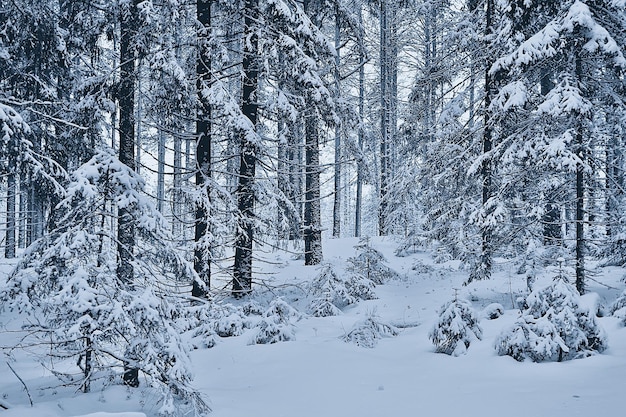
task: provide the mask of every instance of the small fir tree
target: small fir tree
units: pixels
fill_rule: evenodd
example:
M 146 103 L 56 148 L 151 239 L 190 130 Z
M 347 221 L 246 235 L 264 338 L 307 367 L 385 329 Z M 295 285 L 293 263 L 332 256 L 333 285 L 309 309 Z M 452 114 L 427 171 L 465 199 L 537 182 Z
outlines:
M 626 291 L 624 291 L 616 300 L 611 306 L 610 311 L 611 315 L 615 316 L 615 317 L 619 318 L 621 323 L 626 326 Z
M 193 415 L 201 415 L 209 409 L 189 384 L 192 376 L 186 345 L 180 337 L 181 330 L 174 321 L 182 308 L 168 293 L 182 280 L 186 284 L 196 279 L 192 268 L 169 243 L 164 220 L 149 201 L 140 193 L 144 182 L 137 174 L 119 161 L 111 151 L 105 149 L 76 170 L 57 209 L 64 213 L 57 229 L 29 247 L 0 294 L 0 306 L 31 316 L 26 337 L 34 346 L 43 340 L 51 346 L 50 353 L 42 353 L 42 363 L 74 357 L 80 370 L 79 378 L 54 371 L 61 377 L 70 376 L 84 392 L 88 392 L 93 379 L 114 380 L 111 370 L 127 367 L 140 370 L 150 385 L 162 393 L 162 414 L 171 414 L 173 409 L 188 405 Z M 114 226 L 109 223 L 115 205 L 131 208 L 143 252 L 133 257 L 134 277 L 132 282 L 121 281 L 116 274 L 115 235 Z
M 465 354 L 472 341 L 482 339 L 482 328 L 480 327 L 478 318 L 470 302 L 455 296 L 454 300 L 448 302 L 441 307 L 438 320 L 429 334 L 429 338 L 436 345 L 436 352 L 443 353 L 454 356 Z
M 362 238 L 355 247 L 357 255 L 348 259 L 349 266 L 348 270 L 355 273 L 363 275 L 367 279 L 372 281 L 377 285 L 382 284 L 386 281 L 398 277 L 396 272 L 385 264 L 387 261 L 384 256 L 370 245 L 369 238 Z
M 295 339 L 295 327 L 292 322 L 301 319 L 300 313 L 281 298 L 277 298 L 271 302 L 269 308 L 264 313 L 261 319 L 256 326 L 258 330 L 251 343 L 254 344 L 270 344 L 282 341 L 289 341 Z
M 499 355 L 508 355 L 519 361 L 529 359 L 536 362 L 569 360 L 586 356 L 605 350 L 607 345 L 607 340 L 604 332 L 589 309 L 581 306 L 579 292 L 562 276 L 558 276 L 551 285 L 544 288 L 532 291 L 526 300 L 526 308 L 522 311 L 520 319 L 508 330 L 501 334 L 496 341 L 496 350 Z
M 366 319 L 356 323 L 353 328 L 349 333 L 342 337 L 342 340 L 349 343 L 353 343 L 361 347 L 371 348 L 375 347 L 380 339 L 399 335 L 399 330 L 394 326 L 384 322 L 374 313 Z

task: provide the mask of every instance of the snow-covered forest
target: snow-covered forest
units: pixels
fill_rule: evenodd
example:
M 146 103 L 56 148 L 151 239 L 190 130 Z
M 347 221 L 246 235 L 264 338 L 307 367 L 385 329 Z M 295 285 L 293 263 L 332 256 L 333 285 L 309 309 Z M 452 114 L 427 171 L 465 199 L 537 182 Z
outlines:
M 0 0 L 0 417 L 307 416 L 455 415 L 620 416 L 626 361 L 626 0 Z

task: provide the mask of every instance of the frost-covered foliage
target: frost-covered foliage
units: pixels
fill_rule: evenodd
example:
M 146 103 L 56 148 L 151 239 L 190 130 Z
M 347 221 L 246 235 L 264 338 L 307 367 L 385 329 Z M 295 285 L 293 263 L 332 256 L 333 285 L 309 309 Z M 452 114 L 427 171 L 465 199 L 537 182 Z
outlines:
M 139 369 L 149 384 L 162 391 L 162 413 L 170 413 L 172 401 L 199 416 L 209 408 L 189 385 L 192 375 L 186 345 L 180 337 L 181 330 L 174 322 L 184 307 L 168 295 L 180 284 L 187 285 L 197 277 L 190 266 L 170 244 L 164 220 L 142 194 L 143 180 L 133 171 L 119 162 L 111 151 L 103 150 L 76 170 L 57 209 L 64 213 L 57 229 L 32 245 L 10 276 L 0 299 L 2 308 L 14 310 L 28 316 L 27 337 L 24 342 L 35 345 L 44 341 L 52 347 L 53 355 L 42 353 L 42 363 L 68 360 L 78 364 L 78 378 L 59 372 L 66 384 L 71 380 L 87 393 L 93 379 L 100 378 L 107 380 L 122 368 Z M 132 282 L 121 281 L 116 274 L 116 235 L 111 223 L 113 206 L 130 208 L 137 232 L 138 244 L 143 250 L 133 257 L 134 276 Z
M 377 285 L 382 284 L 388 280 L 398 278 L 398 275 L 395 271 L 385 264 L 387 261 L 384 256 L 370 245 L 369 238 L 362 238 L 355 247 L 357 254 L 347 260 L 349 264 L 348 270 L 354 273 L 359 274 L 372 281 Z
M 498 318 L 504 314 L 504 307 L 499 303 L 491 303 L 484 308 L 482 312 L 482 315 L 486 318 L 490 320 L 493 320 Z
M 277 298 L 271 302 L 269 307 L 263 314 L 260 321 L 256 325 L 258 330 L 251 342 L 253 344 L 269 344 L 284 341 L 295 340 L 295 327 L 293 323 L 301 318 L 301 314 L 281 298 Z
M 581 306 L 579 292 L 562 277 L 557 277 L 551 285 L 531 292 L 526 300 L 527 307 L 522 311 L 520 319 L 508 330 L 502 333 L 496 341 L 495 348 L 499 355 L 508 355 L 519 361 L 529 359 L 535 362 L 568 360 L 587 356 L 606 349 L 607 341 L 603 330 L 598 324 L 592 312 Z
M 192 331 L 192 335 L 194 339 L 205 339 L 200 343 L 207 347 L 212 347 L 216 342 L 216 336 L 223 337 L 231 337 L 238 336 L 244 333 L 246 329 L 252 328 L 254 324 L 250 316 L 250 312 L 246 312 L 242 306 L 238 306 L 228 303 L 207 302 L 207 303 L 195 308 L 195 312 L 186 325 L 194 324 L 188 328 Z
M 620 319 L 621 323 L 626 326 L 626 291 L 624 291 L 616 300 L 610 307 L 610 314 Z
M 310 284 L 310 292 L 314 298 L 311 302 L 309 307 L 311 314 L 317 317 L 323 317 L 341 314 L 341 309 L 360 300 L 366 300 L 377 299 L 374 290 L 375 284 L 370 280 L 358 274 L 349 274 L 346 276 L 339 276 L 330 264 L 323 265 L 319 274 Z
M 366 319 L 355 324 L 351 331 L 342 337 L 342 340 L 349 343 L 353 343 L 361 347 L 372 348 L 376 346 L 379 340 L 383 338 L 394 337 L 399 334 L 399 330 L 393 325 L 383 322 L 374 313 Z
M 65 171 L 56 162 L 33 149 L 32 136 L 32 132 L 30 127 L 19 113 L 12 107 L 0 102 L 0 154 L 3 158 L 0 162 L 0 173 L 4 174 L 8 172 L 16 173 L 20 171 L 32 174 L 32 181 L 36 181 L 59 194 L 63 194 L 63 189 L 60 184 L 66 176 Z
M 448 302 L 441 307 L 438 320 L 429 334 L 429 338 L 436 345 L 436 352 L 456 356 L 465 354 L 472 341 L 482 339 L 482 328 L 480 327 L 478 318 L 470 302 L 463 299 L 456 298 Z
M 394 252 L 395 256 L 401 257 L 405 257 L 419 252 L 424 246 L 426 240 L 424 236 L 416 231 L 411 231 L 407 236 L 403 238 L 402 242 Z

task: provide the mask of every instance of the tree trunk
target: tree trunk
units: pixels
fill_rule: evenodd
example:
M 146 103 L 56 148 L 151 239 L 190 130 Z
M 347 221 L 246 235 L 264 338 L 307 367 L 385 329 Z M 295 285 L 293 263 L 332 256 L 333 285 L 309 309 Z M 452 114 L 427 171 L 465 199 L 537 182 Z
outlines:
M 175 132 L 173 138 L 174 143 L 173 168 L 172 201 L 172 210 L 173 214 L 172 225 L 172 232 L 174 239 L 182 240 L 183 226 L 182 215 L 183 199 L 183 195 L 181 190 L 182 186 L 182 141 L 179 133 Z
M 305 131 L 305 191 L 304 214 L 304 226 L 303 230 L 305 247 L 305 265 L 318 265 L 323 259 L 321 234 L 322 230 L 321 225 L 320 177 L 319 154 L 319 115 L 314 104 L 315 103 L 309 102 L 306 107 L 307 109 L 304 115 Z M 304 0 L 304 10 L 307 15 L 310 16 L 312 21 L 319 24 L 318 4 L 311 0 Z
M 235 255 L 233 277 L 233 296 L 240 297 L 247 294 L 252 290 L 252 259 L 253 237 L 254 207 L 255 198 L 254 189 L 256 162 L 256 146 L 249 136 L 253 133 L 242 130 L 240 134 L 240 165 L 237 192 L 238 209 L 236 234 L 235 239 Z M 258 16 L 258 0 L 245 0 L 244 17 L 244 41 L 242 93 L 242 114 L 250 120 L 250 128 L 256 130 L 258 105 L 257 101 L 258 79 L 258 38 L 256 24 Z
M 575 114 L 576 122 L 576 139 L 575 141 L 576 151 L 579 161 L 576 166 L 576 231 L 575 235 L 576 243 L 575 253 L 576 263 L 575 267 L 576 273 L 576 287 L 581 296 L 585 291 L 585 247 L 584 224 L 584 161 L 586 161 L 583 139 L 583 126 L 582 122 L 583 116 L 580 114 Z M 575 75 L 580 88 L 582 88 L 582 80 L 583 76 L 581 54 L 577 49 L 575 55 Z
M 166 138 L 165 133 L 163 129 L 159 129 L 159 133 L 157 165 L 157 208 L 159 212 L 163 213 L 164 208 L 163 203 L 165 199 L 165 152 Z
M 16 190 L 17 192 L 15 173 L 9 173 L 7 177 L 7 200 L 6 223 L 5 246 L 4 257 L 8 259 L 15 258 L 16 254 Z
M 196 186 L 202 193 L 202 200 L 196 205 L 195 222 L 195 231 L 194 268 L 206 290 L 194 280 L 192 288 L 192 297 L 206 297 L 206 292 L 210 287 L 211 267 L 210 269 L 211 249 L 206 240 L 210 214 L 208 205 L 210 194 L 207 181 L 211 176 L 211 109 L 207 98 L 202 92 L 203 88 L 208 88 L 211 80 L 211 57 L 208 38 L 211 25 L 211 6 L 212 0 L 197 0 L 197 19 L 201 27 L 198 36 L 198 55 L 196 65 L 197 89 L 197 96 L 199 104 L 196 126 L 197 145 L 196 150 L 196 172 L 195 176 Z
M 362 188 L 363 184 L 362 163 L 361 159 L 364 139 L 364 130 L 363 126 L 364 120 L 365 84 L 365 72 L 364 68 L 366 59 L 365 52 L 363 24 L 363 20 L 361 7 L 359 6 L 358 14 L 360 31 L 359 48 L 359 90 L 358 107 L 359 117 L 358 140 L 358 146 L 360 154 L 357 160 L 357 174 L 355 212 L 355 237 L 361 237 L 362 207 Z
M 483 156 L 491 152 L 493 145 L 493 124 L 492 115 L 490 109 L 491 102 L 496 93 L 495 80 L 490 73 L 490 69 L 493 63 L 493 57 L 488 54 L 485 69 L 485 76 L 484 89 L 485 93 L 484 106 L 484 124 L 482 140 L 482 147 L 481 151 Z M 468 283 L 476 280 L 489 279 L 491 275 L 493 259 L 492 232 L 491 226 L 485 224 L 480 225 L 481 241 L 481 250 L 477 264 L 468 279 Z M 492 191 L 492 173 L 491 162 L 489 158 L 485 158 L 482 163 L 480 174 L 481 180 L 482 206 L 483 216 L 488 217 L 491 211 L 488 206 Z M 486 15 L 485 38 L 489 39 L 493 32 L 494 4 L 494 0 L 487 0 L 486 5 Z
M 389 69 L 387 56 L 388 54 L 388 29 L 387 0 L 380 0 L 380 77 L 381 119 L 380 160 L 379 210 L 378 217 L 379 222 L 378 227 L 380 236 L 386 235 L 387 194 L 388 190 L 388 151 L 389 133 L 388 128 L 389 122 L 388 118 L 390 105 L 388 102 L 388 91 L 389 87 L 388 78 Z
M 560 216 L 561 210 L 554 200 L 555 200 L 551 194 L 552 190 L 548 190 L 547 202 L 545 208 L 545 212 L 542 218 L 543 226 L 543 237 L 544 245 L 559 245 L 562 239 L 561 234 L 561 221 Z M 551 79 L 552 73 L 549 68 L 542 68 L 542 75 L 540 84 L 541 88 L 541 95 L 545 96 L 553 89 L 553 84 Z
M 341 146 L 341 124 L 335 127 L 335 141 L 334 170 L 334 193 L 333 216 L 333 237 L 340 237 L 341 233 Z M 340 27 L 339 4 L 336 4 L 335 29 L 335 71 L 334 76 L 336 95 L 337 100 L 341 96 L 340 89 L 340 74 L 339 70 L 340 62 L 340 48 L 341 44 Z
M 397 44 L 395 24 L 395 5 L 390 5 L 388 0 L 381 0 L 380 5 L 380 82 L 381 116 L 380 167 L 379 210 L 378 215 L 379 219 L 379 234 L 383 236 L 389 233 L 388 215 L 389 207 L 388 196 L 391 180 L 393 176 L 393 162 L 395 150 L 395 141 L 397 129 Z
M 120 80 L 118 92 L 119 110 L 119 161 L 135 171 L 134 147 L 135 143 L 135 126 L 134 113 L 135 102 L 134 98 L 136 78 L 134 43 L 133 39 L 137 29 L 137 4 L 140 0 L 133 0 L 132 4 L 122 8 L 120 18 Z M 135 240 L 135 224 L 132 214 L 132 207 L 119 207 L 118 212 L 118 247 L 117 277 L 124 286 L 132 289 L 134 271 L 132 263 Z M 139 386 L 138 369 L 131 364 L 133 358 L 128 358 L 129 360 L 125 365 L 123 380 L 125 384 L 134 387 Z

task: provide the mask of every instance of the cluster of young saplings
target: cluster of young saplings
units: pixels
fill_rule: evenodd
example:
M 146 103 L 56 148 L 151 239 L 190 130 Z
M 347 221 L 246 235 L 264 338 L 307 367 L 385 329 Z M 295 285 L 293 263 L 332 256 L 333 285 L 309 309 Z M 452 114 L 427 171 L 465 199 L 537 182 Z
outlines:
M 276 298 L 265 311 L 258 302 L 250 300 L 239 306 L 226 303 L 199 308 L 194 321 L 194 337 L 196 347 L 213 347 L 221 337 L 240 336 L 249 329 L 256 329 L 249 344 L 266 344 L 295 339 L 295 322 L 303 318 L 300 313 L 281 298 Z M 348 259 L 345 271 L 339 272 L 330 264 L 322 265 L 319 273 L 308 286 L 308 314 L 317 317 L 324 317 L 340 315 L 343 309 L 362 300 L 372 300 L 377 298 L 374 290 L 376 286 L 398 277 L 398 274 L 386 265 L 386 260 L 382 254 L 370 246 L 367 240 L 363 240 L 355 247 L 356 255 Z M 373 312 L 364 320 L 355 324 L 353 328 L 343 336 L 342 340 L 364 347 L 374 347 L 379 339 L 399 334 L 399 330 L 394 326 L 384 322 Z
M 518 320 L 498 336 L 495 343 L 496 352 L 500 355 L 508 355 L 519 361 L 530 360 L 534 362 L 564 361 L 584 357 L 604 351 L 607 346 L 607 338 L 604 331 L 599 325 L 596 319 L 596 312 L 585 307 L 577 290 L 562 276 L 557 276 L 550 285 L 531 291 L 522 302 Z M 442 306 L 438 320 L 428 335 L 438 352 L 456 356 L 466 353 L 471 343 L 482 338 L 482 330 L 478 313 L 473 309 L 470 302 L 456 297 Z M 626 290 L 612 306 L 611 312 L 621 318 L 626 325 Z M 492 304 L 483 309 L 482 316 L 487 319 L 495 319 L 501 316 L 505 309 L 499 304 Z

